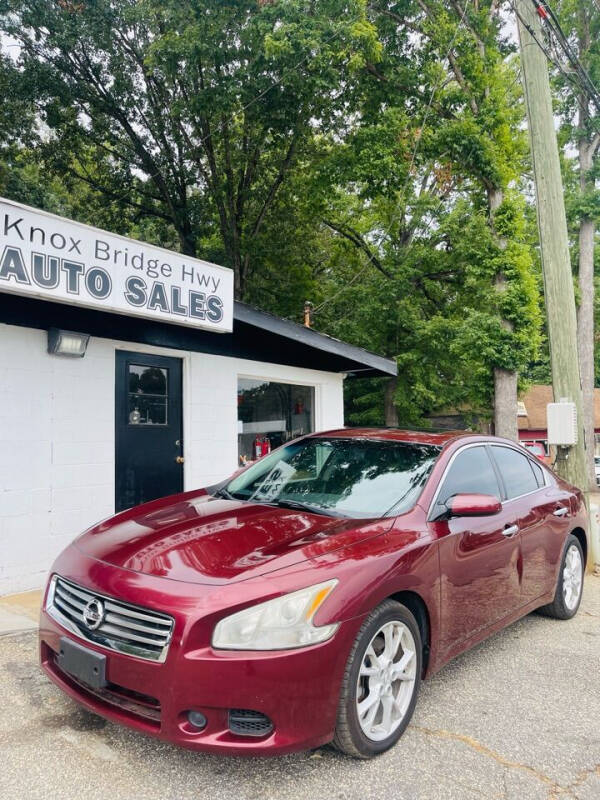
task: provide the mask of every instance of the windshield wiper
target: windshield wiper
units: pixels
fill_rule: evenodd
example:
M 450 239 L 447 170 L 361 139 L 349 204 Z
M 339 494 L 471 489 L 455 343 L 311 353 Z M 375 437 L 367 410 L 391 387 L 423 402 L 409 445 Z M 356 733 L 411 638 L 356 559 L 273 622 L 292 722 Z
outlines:
M 335 517 L 339 515 L 338 514 L 322 507 L 314 506 L 297 501 L 285 499 L 279 499 L 273 500 L 273 504 L 277 506 L 297 510 L 303 510 L 312 513 Z
M 215 492 L 214 491 L 213 497 L 217 497 L 226 499 L 231 500 L 237 500 L 231 493 L 229 493 L 225 487 L 222 487 Z
M 224 487 L 222 487 L 213 493 L 213 497 L 221 498 L 234 501 L 244 500 L 248 501 L 254 499 L 254 501 L 267 505 L 271 505 L 280 507 L 284 507 L 296 510 L 301 510 L 312 513 L 335 517 L 339 516 L 338 514 L 320 507 L 313 506 L 297 501 L 285 499 L 275 499 L 271 501 L 262 501 L 258 498 L 237 498 Z

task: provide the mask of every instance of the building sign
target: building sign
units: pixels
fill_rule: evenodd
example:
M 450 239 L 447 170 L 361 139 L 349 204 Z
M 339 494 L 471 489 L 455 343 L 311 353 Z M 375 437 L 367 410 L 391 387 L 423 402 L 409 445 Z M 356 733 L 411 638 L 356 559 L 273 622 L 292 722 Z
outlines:
M 98 229 L 0 198 L 0 290 L 102 310 L 202 328 L 219 332 L 233 331 L 233 272 L 229 269 Z

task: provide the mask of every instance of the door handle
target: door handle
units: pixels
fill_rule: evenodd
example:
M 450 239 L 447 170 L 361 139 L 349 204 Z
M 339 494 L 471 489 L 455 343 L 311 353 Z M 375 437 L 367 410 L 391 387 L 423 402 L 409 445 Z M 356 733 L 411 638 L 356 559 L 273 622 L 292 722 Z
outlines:
M 183 464 L 185 460 L 183 456 L 176 456 L 175 460 L 177 464 Z
M 517 534 L 519 532 L 519 528 L 517 524 L 513 524 L 515 525 L 505 527 L 502 533 L 505 537 L 510 538 Z
M 567 507 L 558 507 L 553 513 L 554 516 L 558 517 L 562 517 L 568 514 L 569 510 Z

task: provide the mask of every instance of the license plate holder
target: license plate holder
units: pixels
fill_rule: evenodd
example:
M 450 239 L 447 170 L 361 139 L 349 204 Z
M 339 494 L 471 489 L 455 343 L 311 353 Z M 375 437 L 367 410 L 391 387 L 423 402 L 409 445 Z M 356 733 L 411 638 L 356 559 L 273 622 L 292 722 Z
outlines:
M 106 656 L 92 651 L 65 637 L 60 638 L 60 650 L 56 657 L 58 665 L 63 671 L 92 688 L 99 689 L 106 686 Z

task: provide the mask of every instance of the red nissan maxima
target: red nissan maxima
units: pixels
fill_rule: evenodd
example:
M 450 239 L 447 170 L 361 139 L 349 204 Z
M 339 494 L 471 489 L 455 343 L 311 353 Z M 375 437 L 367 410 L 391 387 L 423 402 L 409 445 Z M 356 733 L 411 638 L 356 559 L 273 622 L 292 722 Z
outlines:
M 343 752 L 365 759 L 394 746 L 411 720 L 420 683 L 456 655 L 536 608 L 562 620 L 574 616 L 580 603 L 587 550 L 587 519 L 580 491 L 564 482 L 518 444 L 493 437 L 368 429 L 342 430 L 308 436 L 287 444 L 221 484 L 133 507 L 87 530 L 58 557 L 52 569 L 41 615 L 40 639 L 42 668 L 61 689 L 92 711 L 146 733 L 199 750 L 236 754 L 279 754 L 332 742 Z

